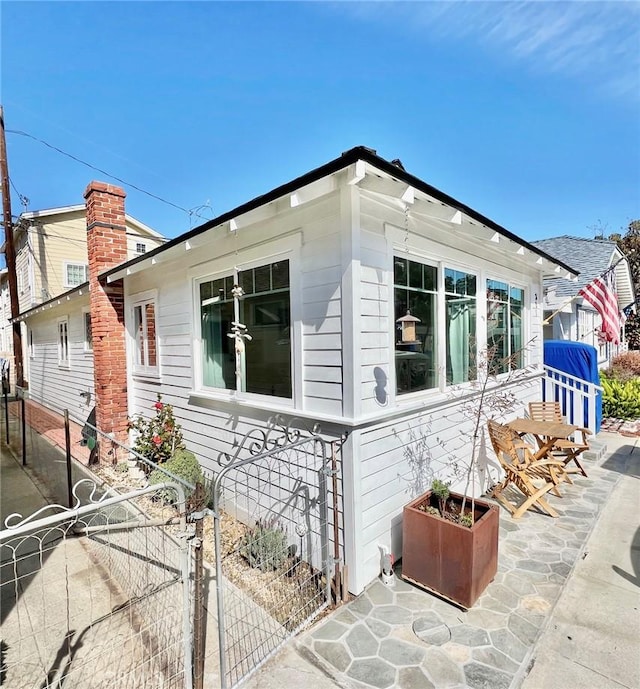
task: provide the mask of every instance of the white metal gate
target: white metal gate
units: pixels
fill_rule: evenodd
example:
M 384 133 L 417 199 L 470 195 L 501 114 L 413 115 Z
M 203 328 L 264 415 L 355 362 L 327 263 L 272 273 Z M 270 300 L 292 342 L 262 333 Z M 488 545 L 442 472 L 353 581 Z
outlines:
M 233 455 L 220 455 L 221 469 L 214 481 L 213 497 L 216 580 L 221 685 L 223 689 L 235 686 L 267 659 L 288 639 L 331 603 L 331 577 L 336 561 L 330 528 L 338 519 L 335 471 L 326 442 L 315 428 L 307 435 L 276 418 L 266 430 L 254 429 L 239 442 Z M 239 529 L 225 529 L 225 520 L 233 521 Z
M 109 491 L 98 497 L 94 484 L 85 478 L 74 487 L 75 497 L 90 485 L 88 504 L 81 505 L 78 498 L 73 510 L 59 505 L 49 505 L 29 516 L 9 515 L 0 534 L 2 625 L 0 684 L 15 689 L 64 687 L 136 689 L 191 689 L 192 683 L 190 560 L 183 487 L 166 482 L 118 496 Z M 177 513 L 170 506 L 165 519 L 150 521 L 144 510 L 144 502 L 164 488 L 175 489 L 181 518 L 174 527 L 158 528 L 157 522 L 167 521 Z

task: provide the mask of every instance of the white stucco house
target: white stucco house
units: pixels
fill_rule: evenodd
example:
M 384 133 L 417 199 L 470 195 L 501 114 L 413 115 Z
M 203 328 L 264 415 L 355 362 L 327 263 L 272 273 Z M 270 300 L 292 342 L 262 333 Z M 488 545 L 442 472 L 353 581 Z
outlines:
M 251 428 L 263 426 L 272 413 L 318 422 L 327 438 L 347 437 L 341 449 L 344 553 L 349 569 L 349 590 L 358 594 L 379 572 L 381 545 L 400 555 L 402 507 L 424 484 L 420 465 L 427 452 L 444 478 L 451 475 L 446 445 L 457 440 L 468 421 L 461 413 L 460 398 L 470 393 L 478 352 L 493 343 L 522 373 L 514 387 L 518 402 L 510 412 L 515 416 L 530 399 L 539 399 L 542 370 L 543 279 L 548 276 L 577 277 L 573 268 L 404 170 L 399 161 L 389 162 L 368 148 L 356 147 L 329 162 L 238 207 L 145 254 L 123 263 L 125 252 L 105 259 L 101 246 L 120 241 L 125 194 L 117 188 L 93 182 L 86 191 L 90 282 L 21 315 L 30 332 L 30 393 L 34 399 L 87 414 L 86 394 L 96 399 L 98 424 L 105 432 L 126 433 L 126 416 L 150 410 L 159 392 L 174 408 L 189 447 L 208 471 L 216 471 L 216 457 Z M 228 334 L 238 317 L 250 333 L 236 371 L 234 344 Z M 101 215 L 96 197 L 123 206 L 114 220 Z M 410 312 L 414 338 L 403 341 L 401 319 Z M 92 342 L 88 341 L 84 314 L 92 314 Z M 245 296 L 234 301 L 233 285 L 241 285 Z

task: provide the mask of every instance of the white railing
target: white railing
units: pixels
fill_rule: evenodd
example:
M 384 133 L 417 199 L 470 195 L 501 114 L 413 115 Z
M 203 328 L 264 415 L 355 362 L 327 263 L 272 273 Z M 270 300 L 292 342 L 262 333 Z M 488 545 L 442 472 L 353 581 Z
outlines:
M 596 407 L 598 392 L 602 392 L 602 387 L 593 383 L 577 378 L 567 373 L 544 364 L 545 376 L 543 380 L 543 401 L 560 401 L 562 412 L 568 423 L 590 429 L 595 435 L 597 431 L 596 424 Z

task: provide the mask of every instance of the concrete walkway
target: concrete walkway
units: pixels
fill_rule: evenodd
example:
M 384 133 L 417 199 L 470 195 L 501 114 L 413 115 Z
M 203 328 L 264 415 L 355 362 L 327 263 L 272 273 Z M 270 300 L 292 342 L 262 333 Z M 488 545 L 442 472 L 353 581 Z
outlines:
M 272 689 L 283 687 L 326 687 L 422 689 L 461 689 L 634 688 L 640 686 L 640 634 L 638 610 L 640 603 L 638 507 L 640 503 L 640 440 L 604 432 L 598 439 L 609 447 L 601 460 L 588 464 L 589 478 L 577 477 L 573 486 L 563 486 L 563 499 L 552 498 L 561 516 L 557 519 L 529 512 L 517 522 L 501 511 L 499 571 L 495 579 L 471 611 L 465 612 L 397 578 L 392 588 L 375 581 L 360 597 L 336 611 L 294 641 L 242 685 L 251 689 Z

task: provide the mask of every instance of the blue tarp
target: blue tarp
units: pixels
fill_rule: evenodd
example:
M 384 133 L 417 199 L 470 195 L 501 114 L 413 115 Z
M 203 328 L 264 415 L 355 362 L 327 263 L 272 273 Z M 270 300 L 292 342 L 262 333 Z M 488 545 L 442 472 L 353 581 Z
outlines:
M 547 340 L 544 344 L 544 364 L 585 381 L 600 386 L 600 381 L 597 362 L 597 349 L 590 345 L 573 341 Z M 596 402 L 596 433 L 600 430 L 602 415 L 602 394 L 598 391 Z M 588 419 L 587 404 L 585 401 L 585 419 Z

